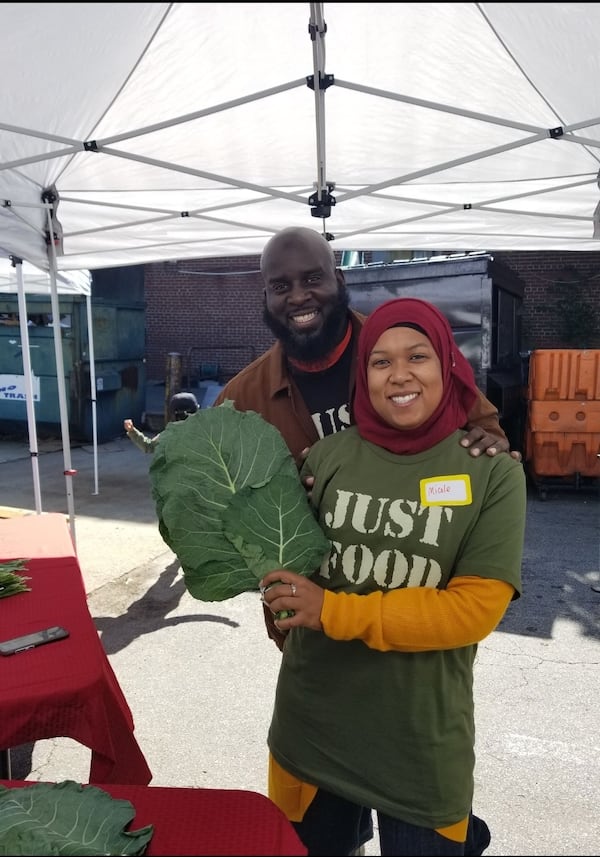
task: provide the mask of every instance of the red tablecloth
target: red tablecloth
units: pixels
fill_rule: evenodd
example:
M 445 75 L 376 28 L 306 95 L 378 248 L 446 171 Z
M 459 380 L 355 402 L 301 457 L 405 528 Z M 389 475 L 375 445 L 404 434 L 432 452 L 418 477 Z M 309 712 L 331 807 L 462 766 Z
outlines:
M 199 789 L 110 785 L 97 785 L 115 798 L 129 800 L 137 811 L 129 829 L 135 830 L 150 824 L 154 825 L 154 833 L 145 852 L 149 857 L 215 855 L 286 855 L 290 857 L 302 857 L 308 853 L 282 811 L 266 797 L 255 792 L 236 790 Z M 3 785 L 10 787 L 29 786 L 32 782 L 0 780 Z
M 47 550 L 52 555 L 28 560 L 27 569 L 31 591 L 0 599 L 0 638 L 7 639 L 56 625 L 62 625 L 71 634 L 68 638 L 0 659 L 0 749 L 6 749 L 37 740 L 64 736 L 75 740 L 91 749 L 90 782 L 146 785 L 153 777 L 135 737 L 131 712 L 107 657 L 89 611 L 79 565 L 71 547 L 71 555 L 55 556 L 71 542 L 65 540 L 66 522 L 63 516 L 53 515 L 0 521 L 0 560 L 18 557 L 27 558 L 37 551 Z M 40 533 L 47 532 L 50 525 L 56 530 L 57 538 L 53 548 L 51 539 L 39 540 Z

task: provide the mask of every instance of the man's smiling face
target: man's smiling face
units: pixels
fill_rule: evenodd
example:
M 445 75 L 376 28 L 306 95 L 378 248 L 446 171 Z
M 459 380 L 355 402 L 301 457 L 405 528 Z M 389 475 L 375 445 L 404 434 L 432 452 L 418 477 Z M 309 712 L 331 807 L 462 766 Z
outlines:
M 265 284 L 263 319 L 291 357 L 303 361 L 317 360 L 326 356 L 340 341 L 346 331 L 348 299 L 342 272 L 336 268 L 332 250 L 317 232 L 297 230 L 275 236 L 264 251 L 261 261 L 261 270 Z

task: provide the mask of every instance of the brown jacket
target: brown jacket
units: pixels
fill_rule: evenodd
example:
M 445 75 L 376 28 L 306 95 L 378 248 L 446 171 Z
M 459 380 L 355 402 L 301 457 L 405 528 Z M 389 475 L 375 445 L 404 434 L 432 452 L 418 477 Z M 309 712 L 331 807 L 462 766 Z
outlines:
M 304 449 L 313 445 L 318 439 L 317 431 L 307 408 L 293 379 L 288 372 L 285 356 L 280 343 L 276 341 L 272 347 L 242 370 L 226 384 L 213 404 L 218 406 L 226 399 L 232 400 L 237 410 L 244 411 L 252 410 L 258 412 L 267 421 L 279 429 L 296 461 Z M 469 426 L 478 425 L 488 433 L 501 439 L 505 439 L 505 434 L 499 424 L 498 411 L 480 391 L 480 397 L 475 403 L 469 415 Z M 353 346 L 356 351 L 359 331 L 366 317 L 355 311 L 351 311 L 353 330 Z M 354 371 L 350 377 L 349 403 L 354 382 Z

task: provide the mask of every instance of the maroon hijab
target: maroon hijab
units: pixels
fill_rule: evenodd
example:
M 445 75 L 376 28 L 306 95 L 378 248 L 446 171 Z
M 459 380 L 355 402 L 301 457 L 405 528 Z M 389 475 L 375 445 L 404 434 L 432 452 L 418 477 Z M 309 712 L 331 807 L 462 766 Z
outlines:
M 353 416 L 361 437 L 390 451 L 400 454 L 413 454 L 430 448 L 467 423 L 468 414 L 478 395 L 473 370 L 457 346 L 447 319 L 434 305 L 423 300 L 411 298 L 399 298 L 388 301 L 376 308 L 368 317 L 359 335 L 356 383 L 353 405 Z M 367 380 L 367 366 L 370 355 L 377 341 L 384 331 L 392 327 L 403 324 L 418 327 L 424 331 L 440 360 L 443 384 L 442 399 L 433 414 L 422 424 L 414 429 L 400 430 L 384 422 L 371 405 Z

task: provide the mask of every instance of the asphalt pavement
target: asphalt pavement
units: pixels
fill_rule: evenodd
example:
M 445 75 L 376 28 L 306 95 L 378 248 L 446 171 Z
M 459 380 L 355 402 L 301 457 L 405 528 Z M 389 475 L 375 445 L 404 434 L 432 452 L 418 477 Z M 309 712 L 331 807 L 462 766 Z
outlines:
M 266 738 L 280 655 L 265 633 L 258 593 L 247 593 L 224 602 L 198 602 L 184 587 L 178 561 L 159 536 L 148 474 L 150 459 L 124 436 L 98 447 L 98 489 L 96 493 L 93 447 L 84 445 L 71 448 L 73 514 L 71 522 L 91 614 L 134 716 L 137 738 L 153 773 L 152 785 L 249 789 L 266 794 Z M 598 855 L 600 842 L 600 506 L 598 490 L 549 491 L 543 500 L 533 486 L 529 492 L 523 574 L 524 596 L 511 606 L 501 625 L 480 646 L 475 669 L 477 748 L 475 812 L 487 820 L 493 835 L 486 855 Z M 12 776 L 16 779 L 87 782 L 90 751 L 67 738 L 56 738 L 11 750 Z M 31 456 L 25 441 L 0 441 L 0 505 L 35 512 Z M 41 441 L 37 455 L 43 512 L 68 513 L 64 460 L 59 441 Z M 367 856 L 380 854 L 377 837 L 366 847 Z

